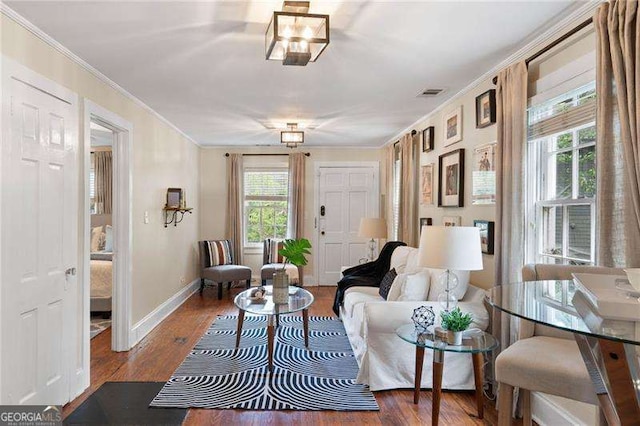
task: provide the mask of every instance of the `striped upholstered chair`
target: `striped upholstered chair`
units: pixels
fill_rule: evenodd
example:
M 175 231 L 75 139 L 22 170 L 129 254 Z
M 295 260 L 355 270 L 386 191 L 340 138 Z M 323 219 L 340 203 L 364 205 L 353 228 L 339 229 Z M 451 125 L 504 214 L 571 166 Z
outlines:
M 294 265 L 290 264 L 284 265 L 284 258 L 277 252 L 282 248 L 283 240 L 273 239 L 265 239 L 263 242 L 263 265 L 261 269 L 261 277 L 262 285 L 266 285 L 267 280 L 273 280 L 273 275 L 277 269 L 282 269 L 285 265 L 285 270 L 289 278 L 289 285 L 300 285 L 300 269 Z
M 252 272 L 249 267 L 235 264 L 233 257 L 230 240 L 207 240 L 199 242 L 200 259 L 201 269 L 201 277 L 200 294 L 202 295 L 207 279 L 218 284 L 218 299 L 222 299 L 222 287 L 223 283 L 227 283 L 227 290 L 229 291 L 231 287 L 231 283 L 235 281 L 245 281 L 246 288 L 250 288 Z

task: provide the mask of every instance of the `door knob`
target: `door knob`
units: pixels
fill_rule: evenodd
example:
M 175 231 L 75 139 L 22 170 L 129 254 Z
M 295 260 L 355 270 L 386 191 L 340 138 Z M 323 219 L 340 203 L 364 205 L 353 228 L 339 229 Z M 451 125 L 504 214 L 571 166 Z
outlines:
M 76 274 L 76 269 L 75 267 L 71 267 L 71 268 L 66 269 L 65 274 L 67 276 L 75 276 Z

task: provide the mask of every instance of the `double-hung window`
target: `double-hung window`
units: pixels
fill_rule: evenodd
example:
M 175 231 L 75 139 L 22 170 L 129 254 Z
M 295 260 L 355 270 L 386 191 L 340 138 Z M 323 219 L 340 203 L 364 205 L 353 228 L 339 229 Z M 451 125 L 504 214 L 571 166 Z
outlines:
M 594 84 L 590 84 L 538 105 L 531 106 L 528 112 L 527 216 L 529 224 L 527 234 L 529 261 L 540 263 L 584 265 L 593 264 L 595 260 L 595 232 L 596 162 L 595 91 Z
M 245 246 L 259 246 L 266 238 L 285 238 L 287 231 L 288 193 L 288 168 L 245 168 L 244 175 L 244 232 Z
M 401 185 L 401 166 L 400 149 L 399 143 L 394 145 L 393 177 L 393 193 L 391 194 L 392 202 L 392 238 L 395 240 L 399 239 L 399 220 Z

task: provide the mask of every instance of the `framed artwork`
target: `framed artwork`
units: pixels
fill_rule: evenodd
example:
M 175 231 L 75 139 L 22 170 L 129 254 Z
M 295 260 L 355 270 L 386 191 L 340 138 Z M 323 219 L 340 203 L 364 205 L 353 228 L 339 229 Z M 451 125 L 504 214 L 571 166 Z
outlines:
M 476 128 L 483 128 L 496 123 L 496 93 L 495 89 L 491 89 L 476 97 Z
M 459 216 L 447 216 L 443 217 L 443 226 L 447 227 L 456 226 L 461 226 L 461 217 Z
M 420 226 L 421 228 L 424 226 L 432 226 L 433 224 L 432 218 L 420 218 Z
M 422 131 L 422 151 L 425 152 L 429 152 L 433 150 L 434 148 L 434 126 L 429 126 L 431 127 L 428 127 Z
M 434 164 L 429 164 L 421 167 L 421 195 L 420 204 L 433 204 L 433 170 Z
M 496 147 L 496 142 L 482 145 L 474 148 L 473 159 L 472 182 L 472 205 L 491 205 L 496 203 L 496 173 L 495 169 Z
M 180 208 L 183 197 L 182 188 L 167 188 L 167 194 L 166 207 L 171 208 Z
M 464 191 L 464 149 L 459 149 L 439 156 L 438 207 L 463 207 Z
M 444 116 L 444 120 L 443 124 L 444 130 L 444 146 L 448 146 L 461 140 L 462 140 L 462 106 L 460 106 Z
M 491 221 L 481 220 L 474 220 L 474 226 L 480 229 L 480 234 L 482 251 L 483 253 L 493 255 L 494 253 L 495 226 L 495 222 Z

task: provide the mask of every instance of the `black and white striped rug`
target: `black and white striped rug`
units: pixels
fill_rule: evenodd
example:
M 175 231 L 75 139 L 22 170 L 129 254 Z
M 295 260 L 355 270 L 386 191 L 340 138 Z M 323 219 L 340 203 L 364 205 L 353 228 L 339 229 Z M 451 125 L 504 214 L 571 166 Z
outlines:
M 235 349 L 237 316 L 219 316 L 151 403 L 152 407 L 270 410 L 328 410 L 347 411 L 380 410 L 368 386 L 355 383 L 358 367 L 343 326 L 338 319 L 327 317 L 309 317 L 309 349 L 305 349 L 301 316 L 292 315 L 280 317 L 280 326 L 277 330 L 274 357 L 274 373 L 269 373 L 267 366 L 267 349 L 266 318 L 262 316 L 245 316 L 239 350 Z

